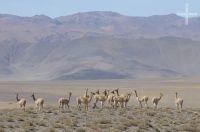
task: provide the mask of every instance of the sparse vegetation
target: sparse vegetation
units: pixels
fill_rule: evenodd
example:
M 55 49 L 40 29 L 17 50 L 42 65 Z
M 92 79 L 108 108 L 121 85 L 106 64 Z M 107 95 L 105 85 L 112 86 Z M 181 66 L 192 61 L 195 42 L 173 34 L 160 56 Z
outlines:
M 54 128 L 47 128 L 43 131 L 46 132 L 56 132 Z
M 0 132 L 5 132 L 4 129 L 5 128 L 0 127 Z
M 153 131 L 157 132 L 162 131 L 200 131 L 200 108 L 189 107 L 188 102 L 191 98 L 188 98 L 182 94 L 181 95 L 186 101 L 185 107 L 183 107 L 182 111 L 177 110 L 174 104 L 174 91 L 171 96 L 171 100 L 173 104 L 170 106 L 166 107 L 164 103 L 166 103 L 164 99 L 168 98 L 169 96 L 166 91 L 162 92 L 165 93 L 165 97 L 160 103 L 158 108 L 156 110 L 150 102 L 149 104 L 149 108 L 144 107 L 140 108 L 137 103 L 136 97 L 132 98 L 126 109 L 126 107 L 120 108 L 119 104 L 116 108 L 109 107 L 105 107 L 104 106 L 102 110 L 100 106 L 95 109 L 92 109 L 94 98 L 88 106 L 90 108 L 87 110 L 84 109 L 85 105 L 81 105 L 81 111 L 77 108 L 75 99 L 80 95 L 87 96 L 82 93 L 78 93 L 78 95 L 71 89 L 70 89 L 73 93 L 70 104 L 70 109 L 63 110 L 59 112 L 59 107 L 57 103 L 51 104 L 51 99 L 42 94 L 45 100 L 47 100 L 42 111 L 36 111 L 33 100 L 29 105 L 29 100 L 25 111 L 20 110 L 17 103 L 13 104 L 8 104 L 15 106 L 11 108 L 0 109 L 0 132 L 15 131 L 33 132 L 37 131 L 46 132 L 58 132 L 62 131 L 71 132 L 75 131 L 82 132 L 96 132 L 100 131 L 119 132 L 124 131 L 128 132 L 131 131 L 142 132 L 149 131 Z M 152 95 L 151 93 L 147 92 L 148 97 L 151 99 Z M 109 105 L 108 103 L 103 106 Z M 159 93 L 155 94 L 159 96 Z M 31 99 L 30 94 L 29 97 Z M 61 96 L 57 96 L 58 98 Z M 15 102 L 17 101 L 13 99 Z
M 86 132 L 86 129 L 84 128 L 79 128 L 78 127 L 77 132 Z
M 65 130 L 71 131 L 75 130 L 79 132 L 85 132 L 89 130 L 94 131 L 102 131 L 102 130 L 114 132 L 123 131 L 132 131 L 130 130 L 139 131 L 171 131 L 169 130 L 178 131 L 195 131 L 199 130 L 199 126 L 200 120 L 198 114 L 200 111 L 199 109 L 185 109 L 181 112 L 177 111 L 176 108 L 166 108 L 159 109 L 150 108 L 146 109 L 132 108 L 131 110 L 129 106 L 126 110 L 120 109 L 110 110 L 109 108 L 101 110 L 102 109 L 97 109 L 91 110 L 87 112 L 80 111 L 74 106 L 72 106 L 71 111 L 67 111 L 63 113 L 58 112 L 58 109 L 52 106 L 49 106 L 48 109 L 45 109 L 44 112 L 40 112 L 36 113 L 34 109 L 28 107 L 26 112 L 21 111 L 16 108 L 16 109 L 5 110 L 1 110 L 4 114 L 1 115 L 0 121 L 1 123 L 0 128 L 0 132 L 3 132 L 9 130 L 17 130 L 21 129 L 25 131 L 32 131 L 43 130 L 47 132 L 52 132 L 56 131 Z M 57 110 L 57 112 L 53 111 Z

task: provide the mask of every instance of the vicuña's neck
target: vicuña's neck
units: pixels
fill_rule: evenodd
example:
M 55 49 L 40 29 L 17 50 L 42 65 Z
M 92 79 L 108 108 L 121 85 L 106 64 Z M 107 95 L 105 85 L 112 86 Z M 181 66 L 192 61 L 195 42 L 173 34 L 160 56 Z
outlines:
M 135 93 L 136 97 L 138 97 L 136 90 Z
M 34 101 L 36 101 L 36 99 L 34 95 L 32 96 Z
M 16 100 L 19 101 L 20 99 L 19 100 L 18 95 L 16 95 Z
M 119 92 L 117 90 L 116 93 L 117 91 L 117 96 L 119 96 Z
M 88 88 L 87 90 L 86 88 L 85 95 L 87 97 Z
M 91 102 L 93 95 L 91 95 L 89 101 L 90 102 Z
M 71 98 L 71 95 L 69 95 L 69 100 L 68 98 L 69 102 Z

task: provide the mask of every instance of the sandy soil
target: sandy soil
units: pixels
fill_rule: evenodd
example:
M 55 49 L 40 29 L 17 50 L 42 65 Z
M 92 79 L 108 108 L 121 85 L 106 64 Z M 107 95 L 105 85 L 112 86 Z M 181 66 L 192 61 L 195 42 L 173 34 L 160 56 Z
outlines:
M 60 97 L 68 95 L 68 92 L 72 91 L 72 104 L 75 104 L 75 98 L 78 96 L 83 94 L 87 87 L 90 91 L 95 91 L 99 88 L 101 92 L 105 89 L 113 90 L 114 89 L 119 88 L 120 95 L 121 94 L 135 91 L 136 89 L 140 96 L 145 95 L 149 96 L 151 98 L 155 96 L 159 96 L 160 91 L 165 95 L 160 104 L 163 107 L 174 107 L 174 102 L 175 94 L 176 90 L 183 99 L 184 97 L 184 106 L 188 108 L 195 108 L 200 106 L 200 95 L 199 97 L 200 89 L 200 81 L 172 80 L 150 80 L 144 81 L 122 80 L 101 80 L 97 81 L 54 81 L 50 82 L 46 81 L 38 82 L 0 82 L 0 104 L 2 104 L 0 108 L 4 108 L 13 107 L 16 102 L 15 98 L 15 94 L 18 93 L 20 97 L 25 97 L 28 101 L 28 105 L 33 105 L 33 101 L 30 95 L 34 92 L 36 95 L 36 97 L 43 97 L 45 100 L 45 104 L 51 105 L 53 104 L 57 104 L 57 101 Z M 135 97 L 136 96 L 132 96 L 130 102 L 131 105 L 136 105 L 137 103 Z
M 100 80 L 98 81 L 57 81 L 49 82 L 45 81 L 41 82 L 0 82 L 0 132 L 9 131 L 17 131 L 21 132 L 28 131 L 42 131 L 46 132 L 61 131 L 78 131 L 82 132 L 87 131 L 109 131 L 113 132 L 122 131 L 192 131 L 200 131 L 200 101 L 199 103 L 200 97 L 199 95 L 200 91 L 200 83 L 197 81 L 173 80 L 148 80 L 144 81 L 122 80 Z M 108 108 L 102 109 L 92 109 L 91 104 L 88 111 L 83 110 L 79 111 L 76 107 L 75 98 L 84 93 L 85 88 L 89 88 L 89 91 L 95 91 L 99 88 L 101 92 L 105 89 L 112 90 L 118 88 L 120 93 L 132 92 L 133 90 L 137 90 L 139 95 L 146 95 L 152 98 L 154 96 L 159 96 L 160 91 L 164 94 L 164 98 L 160 101 L 159 108 L 156 110 L 152 108 L 151 98 L 149 104 L 150 108 L 146 109 L 147 108 L 140 109 L 134 95 L 132 96 L 127 109 L 123 108 L 112 109 Z M 57 101 L 60 97 L 67 95 L 70 90 L 72 93 L 72 100 L 70 103 L 71 108 L 59 113 Z M 35 92 L 36 97 L 43 97 L 45 100 L 45 109 L 41 112 L 36 112 L 33 101 L 31 97 L 32 92 Z M 19 109 L 15 99 L 15 93 L 19 93 L 20 97 L 24 97 L 28 100 L 26 113 Z M 174 100 L 176 90 L 184 101 L 184 108 L 181 113 L 175 109 Z

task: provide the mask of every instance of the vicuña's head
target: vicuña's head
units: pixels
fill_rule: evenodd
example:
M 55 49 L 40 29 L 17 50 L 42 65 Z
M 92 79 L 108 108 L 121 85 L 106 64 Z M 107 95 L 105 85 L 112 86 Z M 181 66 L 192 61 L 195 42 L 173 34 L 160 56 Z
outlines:
M 131 93 L 126 94 L 129 96 L 130 96 L 133 94 Z
M 113 94 L 114 94 L 114 90 L 110 92 L 112 93 Z
M 92 95 L 95 95 L 95 93 L 93 92 L 89 93 Z
M 119 94 L 119 90 L 117 89 L 114 91 L 118 94 Z
M 107 94 L 107 90 L 106 89 L 102 92 L 106 95 Z
M 106 90 L 106 91 L 108 95 L 110 91 L 108 90 Z
M 98 91 L 97 89 L 96 94 L 100 94 L 99 89 Z
M 134 90 L 135 93 L 138 93 L 136 92 L 138 91 Z
M 138 91 L 134 90 L 136 98 L 137 96 L 138 98 L 137 92 Z
M 176 91 L 175 95 L 176 93 L 176 99 L 178 97 L 178 93 Z
M 160 95 L 162 98 L 164 96 L 161 92 Z
M 19 101 L 18 94 L 19 93 L 16 93 L 16 97 L 17 101 Z
M 31 96 L 32 97 L 34 97 L 35 96 L 33 92 Z

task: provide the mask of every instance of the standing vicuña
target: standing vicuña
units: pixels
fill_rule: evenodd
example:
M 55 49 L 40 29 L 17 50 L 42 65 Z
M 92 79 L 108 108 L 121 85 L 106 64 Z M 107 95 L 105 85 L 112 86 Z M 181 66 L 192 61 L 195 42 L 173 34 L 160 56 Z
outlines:
M 152 102 L 155 107 L 156 109 L 157 107 L 157 106 L 160 100 L 162 99 L 163 95 L 161 92 L 159 97 L 154 97 L 152 100 Z
M 35 96 L 33 92 L 32 97 L 36 105 L 36 106 L 40 112 L 43 107 L 44 103 L 44 99 L 42 98 L 35 98 Z
M 141 108 L 142 108 L 142 102 L 145 102 L 146 107 L 148 107 L 148 104 L 147 103 L 149 99 L 149 97 L 145 96 L 138 97 L 137 91 L 135 89 L 135 94 L 136 98 L 139 103 Z
M 80 109 L 81 104 L 84 104 L 85 106 L 85 110 L 88 110 L 88 106 L 91 101 L 94 94 L 92 91 L 90 96 L 86 95 L 88 96 L 82 96 L 77 98 L 77 107 Z
M 93 108 L 96 108 L 96 105 L 99 100 L 101 104 L 101 108 L 103 108 L 104 103 L 107 99 L 108 97 L 109 91 L 106 90 L 102 93 L 104 94 L 100 94 L 98 90 L 94 96 L 95 102 Z
M 123 101 L 124 99 L 124 107 L 126 108 L 127 107 L 127 103 L 128 103 L 132 94 L 132 92 L 130 93 L 128 93 L 125 95 Z
M 117 108 L 118 103 L 122 109 L 124 105 L 124 95 L 119 95 L 119 92 L 117 88 L 116 91 L 115 89 L 116 94 L 113 98 L 114 102 L 113 109 L 114 107 Z
M 69 93 L 69 97 L 67 98 L 64 97 L 59 99 L 58 101 L 59 103 L 59 112 L 61 108 L 63 110 L 64 107 L 66 110 L 66 106 L 67 106 L 69 110 L 69 104 L 72 93 L 70 91 Z
M 17 103 L 19 104 L 20 108 L 24 110 L 25 112 L 26 100 L 27 99 L 23 98 L 19 99 L 18 94 L 17 92 L 16 97 Z
M 108 105 L 112 106 L 110 107 L 115 107 L 113 105 L 114 101 L 113 97 L 115 96 L 115 91 L 113 89 L 113 92 L 112 90 L 108 96 L 107 101 Z
M 181 110 L 183 106 L 183 99 L 178 97 L 178 93 L 176 91 L 175 103 L 178 110 L 180 106 Z

